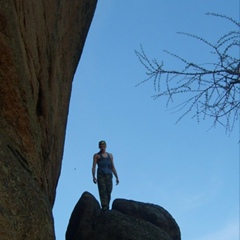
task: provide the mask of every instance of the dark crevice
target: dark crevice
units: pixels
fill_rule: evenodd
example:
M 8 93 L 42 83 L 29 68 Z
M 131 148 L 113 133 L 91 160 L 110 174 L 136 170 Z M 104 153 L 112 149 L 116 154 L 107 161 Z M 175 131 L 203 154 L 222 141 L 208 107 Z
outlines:
M 43 94 L 41 89 L 39 89 L 38 100 L 36 110 L 37 116 L 42 116 L 43 114 Z

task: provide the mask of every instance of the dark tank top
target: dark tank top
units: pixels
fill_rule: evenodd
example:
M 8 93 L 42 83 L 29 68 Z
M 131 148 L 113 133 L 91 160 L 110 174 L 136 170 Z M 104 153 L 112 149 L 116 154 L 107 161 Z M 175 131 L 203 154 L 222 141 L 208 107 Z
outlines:
M 106 158 L 101 155 L 103 154 L 99 153 L 100 158 L 99 158 L 97 162 L 98 166 L 98 173 L 111 174 L 112 174 L 112 169 L 110 156 L 107 152 L 107 156 Z

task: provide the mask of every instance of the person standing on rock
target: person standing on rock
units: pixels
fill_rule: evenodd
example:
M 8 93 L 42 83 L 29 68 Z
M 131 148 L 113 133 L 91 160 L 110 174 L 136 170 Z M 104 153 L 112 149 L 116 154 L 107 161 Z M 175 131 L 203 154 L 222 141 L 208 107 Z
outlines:
M 93 159 L 92 172 L 93 182 L 98 184 L 98 189 L 102 208 L 103 212 L 109 209 L 109 205 L 111 197 L 112 187 L 112 181 L 113 173 L 116 179 L 116 185 L 120 184 L 119 183 L 119 180 L 117 172 L 114 165 L 113 156 L 111 153 L 106 152 L 106 148 L 107 146 L 105 141 L 100 141 L 99 143 L 99 147 L 100 151 L 98 153 L 94 154 Z M 97 174 L 97 179 L 95 176 L 96 169 L 96 165 L 98 165 Z

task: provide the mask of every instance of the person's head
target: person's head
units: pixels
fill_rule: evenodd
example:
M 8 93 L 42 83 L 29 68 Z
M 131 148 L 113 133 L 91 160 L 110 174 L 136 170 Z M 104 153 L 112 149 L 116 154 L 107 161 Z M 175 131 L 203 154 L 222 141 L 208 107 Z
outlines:
M 101 151 L 105 150 L 107 145 L 106 146 L 106 141 L 102 140 L 99 142 L 99 148 Z

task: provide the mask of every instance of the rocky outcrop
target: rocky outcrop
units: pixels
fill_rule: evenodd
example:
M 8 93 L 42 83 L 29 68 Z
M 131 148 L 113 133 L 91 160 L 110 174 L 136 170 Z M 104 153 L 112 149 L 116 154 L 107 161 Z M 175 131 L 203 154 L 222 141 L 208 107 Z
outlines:
M 0 240 L 24 239 L 25 240 L 42 239 L 46 240 L 55 238 L 53 229 L 52 208 L 54 202 L 56 187 L 60 173 L 70 96 L 73 77 L 80 57 L 96 6 L 97 0 L 1 0 L 0 9 L 0 193 Z
M 73 210 L 66 233 L 66 240 L 147 240 L 181 240 L 180 230 L 176 222 L 170 214 L 163 208 L 157 205 L 129 200 L 123 199 L 117 199 L 113 201 L 112 210 L 103 212 L 97 200 L 89 192 L 84 192 Z

